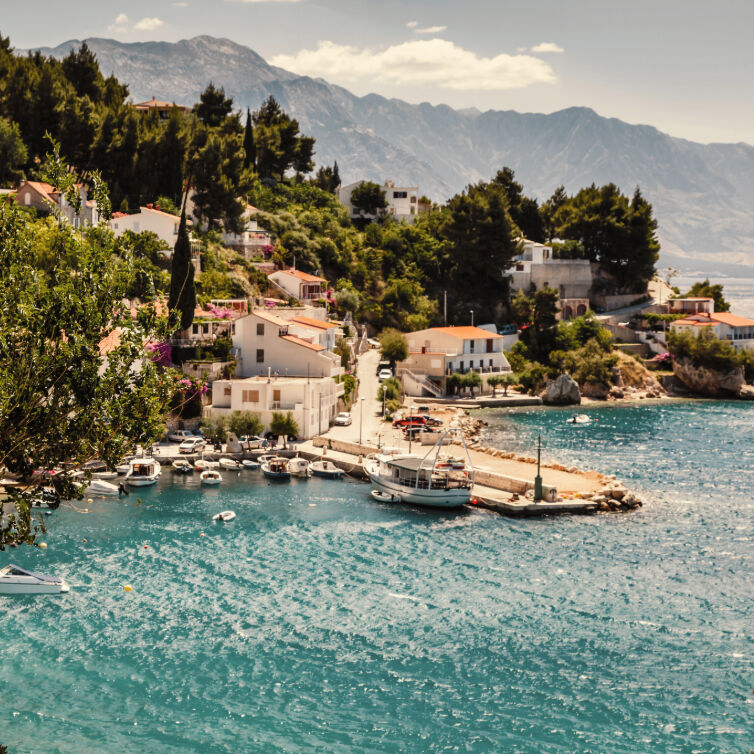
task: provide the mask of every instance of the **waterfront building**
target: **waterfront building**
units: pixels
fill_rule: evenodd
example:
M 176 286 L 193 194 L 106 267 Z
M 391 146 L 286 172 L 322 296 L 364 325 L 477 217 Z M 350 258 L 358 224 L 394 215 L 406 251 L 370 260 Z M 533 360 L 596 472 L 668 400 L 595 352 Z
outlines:
M 671 330 L 678 332 L 689 332 L 694 335 L 698 335 L 702 328 L 710 328 L 717 338 L 730 341 L 735 348 L 741 349 L 754 350 L 754 320 L 727 312 L 699 312 L 675 321 L 670 324 Z

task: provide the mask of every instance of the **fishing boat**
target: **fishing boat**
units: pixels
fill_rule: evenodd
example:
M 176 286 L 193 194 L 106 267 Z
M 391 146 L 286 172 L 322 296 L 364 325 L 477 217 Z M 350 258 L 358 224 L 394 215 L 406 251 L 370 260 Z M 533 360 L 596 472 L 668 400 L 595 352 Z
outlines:
M 207 469 L 202 471 L 200 475 L 200 479 L 202 484 L 215 486 L 220 484 L 222 481 L 222 477 L 220 473 L 216 470 L 212 469 Z
M 215 521 L 226 522 L 234 520 L 236 517 L 236 512 L 229 510 L 223 511 L 214 515 L 211 520 Z
M 262 471 L 266 478 L 284 481 L 290 480 L 291 474 L 288 468 L 288 458 L 275 456 L 270 458 L 261 464 Z
M 57 594 L 69 591 L 69 586 L 63 578 L 32 572 L 10 563 L 0 570 L 0 594 Z
M 203 455 L 202 458 L 198 459 L 195 463 L 195 468 L 200 471 L 212 469 L 218 469 L 220 465 L 218 461 L 206 460 Z
M 218 462 L 220 467 L 227 470 L 237 470 L 241 468 L 241 464 L 235 460 L 227 457 L 221 457 Z
M 118 486 L 100 479 L 93 479 L 85 489 L 83 494 L 90 495 L 119 496 L 120 490 Z
M 378 492 L 397 497 L 403 502 L 432 507 L 458 507 L 469 502 L 474 479 L 473 464 L 459 429 L 452 428 L 445 431 L 436 445 L 424 456 L 407 454 L 377 454 L 369 456 L 364 462 L 364 469 Z M 463 464 L 454 458 L 452 463 L 441 455 L 442 446 L 449 436 L 456 433 L 460 436 L 466 458 Z
M 192 465 L 184 458 L 180 458 L 173 461 L 171 465 L 173 471 L 177 473 L 187 474 L 192 473 L 194 469 Z
M 261 467 L 261 463 L 257 461 L 249 459 L 243 459 L 242 464 L 245 469 L 254 470 L 259 470 Z
M 159 462 L 152 458 L 137 458 L 133 459 L 129 462 L 130 468 L 125 480 L 129 486 L 148 486 L 156 484 L 161 472 L 161 466 Z
M 308 478 L 311 474 L 309 467 L 309 463 L 306 459 L 299 457 L 294 457 L 288 461 L 288 470 L 293 476 Z
M 314 476 L 331 479 L 341 478 L 345 472 L 330 461 L 322 459 L 324 460 L 313 461 L 310 465 L 311 472 Z

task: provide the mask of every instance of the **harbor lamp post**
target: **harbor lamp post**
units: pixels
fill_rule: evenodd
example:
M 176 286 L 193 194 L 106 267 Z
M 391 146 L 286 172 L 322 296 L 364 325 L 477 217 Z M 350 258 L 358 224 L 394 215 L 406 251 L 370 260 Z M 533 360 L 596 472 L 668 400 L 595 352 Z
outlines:
M 541 462 L 541 435 L 538 435 L 537 460 L 537 474 L 534 481 L 534 501 L 540 501 L 544 498 L 542 478 L 540 474 Z
M 362 396 L 360 399 L 360 411 L 359 434 L 359 445 L 363 444 L 362 443 L 362 439 L 363 417 L 363 408 L 365 397 Z

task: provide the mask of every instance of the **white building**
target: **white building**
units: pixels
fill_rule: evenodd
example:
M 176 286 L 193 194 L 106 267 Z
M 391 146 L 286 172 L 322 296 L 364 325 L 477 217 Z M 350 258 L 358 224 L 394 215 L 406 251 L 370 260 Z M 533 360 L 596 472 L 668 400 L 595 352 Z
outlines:
M 50 184 L 34 181 L 23 181 L 15 193 L 15 201 L 22 206 L 32 207 L 43 213 L 57 212 L 75 228 L 92 226 L 99 223 L 100 218 L 96 202 L 89 200 L 87 188 L 82 184 L 75 184 L 80 200 L 80 207 L 78 213 L 69 203 L 65 196 L 61 196 Z
M 223 238 L 225 245 L 236 250 L 247 258 L 263 255 L 266 249 L 271 249 L 273 241 L 272 235 L 258 224 L 257 218 L 258 210 L 248 203 L 241 219 L 244 228 L 241 233 L 223 232 Z
M 521 290 L 527 294 L 547 286 L 558 290 L 560 297 L 560 318 L 568 320 L 586 313 L 590 307 L 590 297 L 592 285 L 592 275 L 590 261 L 586 259 L 567 259 L 553 258 L 553 247 L 521 238 L 521 253 L 514 258 L 512 266 L 503 274 L 510 278 L 510 286 L 513 293 Z
M 314 377 L 339 377 L 343 372 L 340 362 L 340 358 L 318 340 L 328 337 L 329 328 L 324 332 L 284 320 L 265 310 L 254 310 L 247 315 L 235 320 L 235 331 L 233 341 L 237 365 L 236 374 L 241 377 L 272 374 L 287 376 Z
M 154 208 L 150 206 L 143 206 L 138 213 L 128 214 L 118 212 L 114 213 L 109 225 L 116 237 L 118 237 L 128 230 L 137 233 L 148 231 L 153 232 L 169 246 L 171 254 L 177 240 L 180 217 Z
M 465 373 L 472 370 L 480 373 L 483 381 L 483 392 L 486 388 L 486 381 L 491 375 L 512 371 L 503 351 L 503 337 L 497 333 L 471 326 L 456 327 L 439 327 L 408 333 L 406 337 L 409 347 L 409 357 L 397 365 L 397 375 L 402 377 L 404 389 L 408 395 L 420 396 L 430 394 L 439 397 L 445 394 L 445 379 L 452 372 Z
M 384 214 L 388 215 L 399 221 L 413 222 L 419 213 L 418 187 L 403 187 L 395 186 L 392 181 L 388 180 L 383 187 L 387 204 Z M 363 212 L 363 210 L 354 208 L 351 202 L 351 196 L 355 188 L 365 182 L 363 180 L 337 188 L 337 196 L 340 202 L 346 206 L 352 219 L 376 219 L 377 215 Z
M 284 292 L 304 304 L 310 304 L 325 297 L 327 281 L 323 278 L 293 269 L 279 270 L 269 274 L 268 279 L 274 283 Z
M 295 377 L 269 377 L 258 376 L 244 379 L 216 380 L 212 386 L 212 404 L 204 409 L 205 415 L 227 415 L 235 411 L 249 411 L 257 414 L 267 428 L 274 412 L 291 413 L 299 428 L 299 439 L 309 439 L 328 430 L 337 412 L 339 399 L 343 394 L 343 385 L 337 383 L 330 377 L 317 378 Z
M 687 332 L 697 336 L 703 328 L 710 328 L 718 339 L 730 341 L 735 348 L 741 349 L 754 350 L 754 321 L 728 312 L 702 312 L 695 314 L 691 314 L 670 324 L 671 330 L 679 332 Z

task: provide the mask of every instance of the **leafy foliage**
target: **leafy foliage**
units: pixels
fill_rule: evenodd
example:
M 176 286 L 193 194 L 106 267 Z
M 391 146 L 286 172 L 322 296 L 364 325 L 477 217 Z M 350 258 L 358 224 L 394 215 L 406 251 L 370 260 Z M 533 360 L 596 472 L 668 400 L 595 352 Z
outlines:
M 754 354 L 743 349 L 739 351 L 727 340 L 717 338 L 709 328 L 703 328 L 696 338 L 692 333 L 673 331 L 668 332 L 667 341 L 670 353 L 677 359 L 688 358 L 695 366 L 704 367 L 715 371 L 726 372 L 739 367 L 744 367 L 746 379 L 752 379 L 754 375 Z
M 260 418 L 256 413 L 248 411 L 233 411 L 228 420 L 228 429 L 239 437 L 246 435 L 249 436 L 255 436 L 260 435 L 264 429 L 264 425 Z
M 404 361 L 408 356 L 408 343 L 404 335 L 400 332 L 392 328 L 388 328 L 381 333 L 379 338 L 380 342 L 380 352 L 383 359 L 389 360 L 394 367 L 395 363 L 399 361 Z
M 362 181 L 359 185 L 354 188 L 351 194 L 351 203 L 355 208 L 360 210 L 367 214 L 375 214 L 380 210 L 384 210 L 387 206 L 385 191 L 379 184 L 369 181 Z
M 703 281 L 695 282 L 683 297 L 708 297 L 714 299 L 714 312 L 726 312 L 730 310 L 730 304 L 724 299 L 723 284 L 711 284 L 708 278 Z

